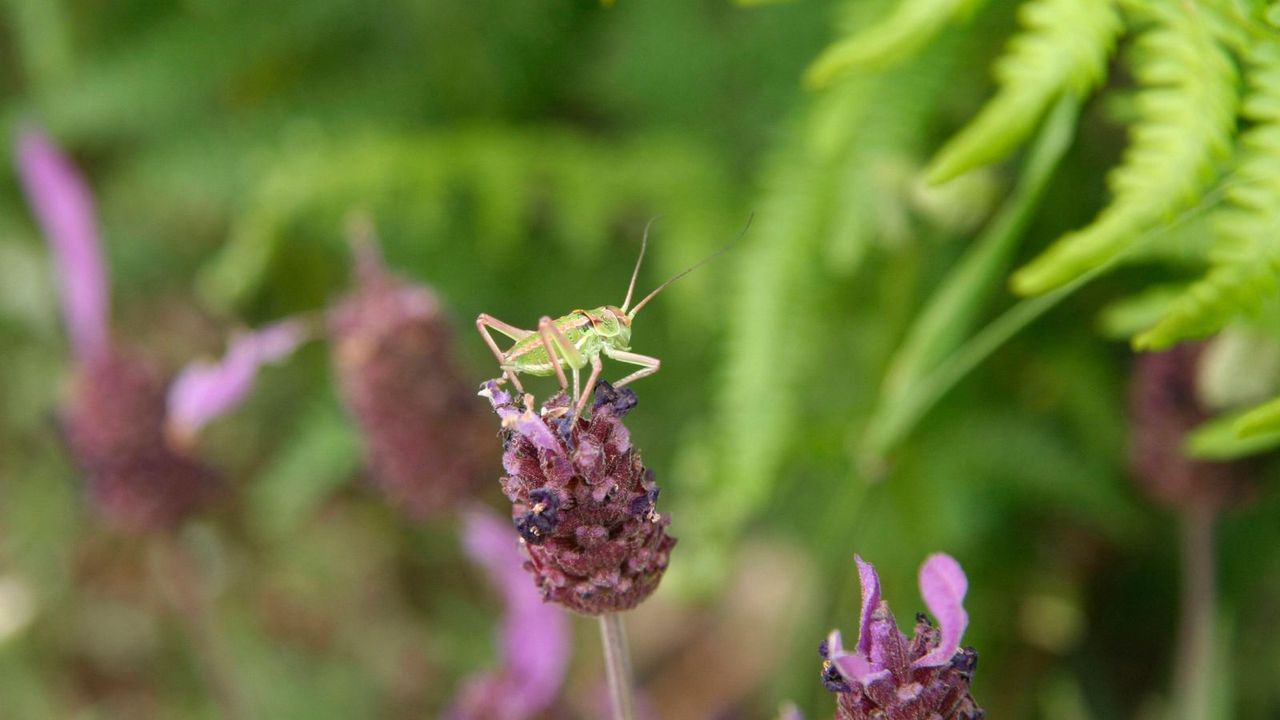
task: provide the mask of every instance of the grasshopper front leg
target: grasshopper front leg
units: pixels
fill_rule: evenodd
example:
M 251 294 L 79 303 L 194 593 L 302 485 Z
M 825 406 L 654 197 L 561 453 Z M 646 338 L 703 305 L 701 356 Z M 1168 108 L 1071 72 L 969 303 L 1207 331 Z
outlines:
M 562 391 L 568 391 L 568 381 L 561 364 L 561 357 L 574 369 L 576 378 L 576 368 L 583 364 L 583 359 L 578 350 L 561 331 L 550 317 L 544 316 L 539 321 L 538 332 L 550 362 L 554 370 Z
M 652 375 L 660 369 L 661 363 L 660 359 L 653 357 L 621 350 L 612 350 L 606 346 L 603 350 L 605 354 L 612 358 L 625 363 L 643 366 L 639 369 L 613 384 L 617 387 L 622 387 L 638 379 Z
M 591 359 L 592 371 L 588 378 L 585 390 L 580 396 L 575 407 L 575 417 L 581 415 L 586 403 L 590 397 L 603 368 L 599 355 L 594 355 Z
M 495 330 L 512 339 L 517 341 L 529 336 L 533 331 L 521 329 L 497 319 L 485 313 L 481 313 L 476 320 L 477 329 L 497 360 L 506 378 L 511 381 L 517 391 L 523 394 L 524 390 L 517 376 L 508 366 L 508 358 L 499 347 L 490 333 L 490 329 Z

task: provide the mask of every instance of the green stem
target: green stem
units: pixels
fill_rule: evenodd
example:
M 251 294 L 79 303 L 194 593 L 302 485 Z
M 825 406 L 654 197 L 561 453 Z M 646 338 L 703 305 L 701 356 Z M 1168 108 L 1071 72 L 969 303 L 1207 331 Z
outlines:
M 1174 716 L 1182 720 L 1207 720 L 1211 715 L 1214 643 L 1213 631 L 1216 614 L 1214 536 L 1215 507 L 1202 502 L 1184 510 L 1182 518 L 1182 590 L 1180 628 L 1175 664 Z
M 1080 104 L 1071 94 L 1065 94 L 1050 113 L 1038 139 L 1029 153 L 1021 178 L 1015 190 L 981 236 L 977 238 L 919 313 L 889 365 L 879 398 L 862 445 L 864 459 L 876 459 L 889 451 L 916 419 L 911 415 L 904 415 L 900 409 L 915 387 L 940 365 L 967 337 L 982 307 L 1006 275 L 1018 242 L 1044 196 L 1054 172 L 1073 139 Z
M 631 680 L 632 676 L 630 658 L 624 624 L 620 613 L 606 613 L 599 616 L 600 627 L 606 667 L 607 678 L 613 713 L 612 720 L 634 720 Z
M 249 720 L 253 717 L 236 680 L 228 654 L 217 631 L 201 580 L 198 564 L 176 534 L 162 538 L 158 544 L 156 570 L 160 585 L 165 591 L 195 656 L 202 677 L 213 701 L 227 720 Z

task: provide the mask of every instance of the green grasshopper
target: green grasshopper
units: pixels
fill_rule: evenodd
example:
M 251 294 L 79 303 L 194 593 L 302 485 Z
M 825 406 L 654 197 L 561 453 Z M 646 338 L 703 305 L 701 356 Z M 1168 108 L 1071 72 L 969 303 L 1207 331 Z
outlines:
M 649 227 L 646 227 L 639 256 L 636 262 L 622 307 L 607 305 L 588 310 L 578 309 L 556 319 L 543 315 L 536 330 L 524 330 L 482 312 L 476 319 L 477 329 L 497 360 L 506 378 L 523 394 L 524 390 L 517 375 L 548 376 L 555 375 L 563 392 L 569 388 L 564 366 L 572 370 L 576 415 L 581 413 L 603 369 L 601 355 L 641 368 L 613 384 L 619 387 L 655 373 L 661 368 L 660 358 L 630 352 L 631 323 L 641 309 L 669 285 L 728 250 L 737 239 L 699 262 L 667 280 L 628 310 L 647 245 Z M 503 353 L 489 330 L 496 331 L 514 341 L 514 345 Z M 584 391 L 579 393 L 580 370 L 590 364 L 591 370 Z

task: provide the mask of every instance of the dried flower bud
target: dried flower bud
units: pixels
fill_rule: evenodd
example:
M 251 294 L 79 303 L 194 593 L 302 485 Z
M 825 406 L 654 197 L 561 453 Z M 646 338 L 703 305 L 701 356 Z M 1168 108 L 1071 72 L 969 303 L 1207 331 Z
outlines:
M 956 560 L 944 554 L 931 555 L 920 569 L 919 584 L 927 606 L 940 624 L 935 628 L 924 614 L 917 614 L 914 636 L 909 640 L 900 632 L 887 603 L 881 599 L 879 580 L 873 566 L 856 557 L 862 589 L 862 606 L 859 639 L 853 652 L 844 651 L 840 631 L 834 631 L 818 646 L 823 662 L 821 680 L 827 689 L 838 694 L 836 719 L 843 720 L 974 720 L 985 716 L 968 691 L 977 661 L 975 650 L 958 646 L 969 619 L 962 605 L 968 581 Z
M 90 358 L 81 367 L 72 399 L 63 420 L 69 446 L 89 477 L 90 496 L 99 512 L 112 524 L 132 531 L 154 531 L 173 530 L 204 504 L 218 486 L 213 472 L 201 463 L 175 450 L 165 434 L 166 388 L 155 372 L 138 358 L 111 348 Z
M 631 389 L 616 389 L 606 382 L 598 383 L 590 416 L 573 418 L 570 400 L 562 392 L 543 405 L 539 414 L 532 410 L 532 397 L 526 396 L 526 409 L 515 406 L 509 394 L 490 381 L 483 391 L 503 421 L 504 466 L 508 475 L 500 480 L 504 492 L 513 504 L 513 519 L 530 559 L 526 565 L 544 596 L 580 613 L 592 615 L 633 609 L 656 589 L 667 566 L 669 554 L 676 541 L 665 533 L 671 519 L 656 512 L 658 492 L 652 473 L 644 467 L 621 418 L 637 404 Z
M 391 501 L 417 519 L 451 504 L 469 491 L 478 475 L 484 448 L 492 437 L 455 362 L 452 331 L 434 293 L 424 286 L 405 283 L 386 272 L 379 261 L 367 254 L 361 258 L 360 286 L 337 304 L 330 314 L 333 356 L 344 401 L 363 433 L 366 459 L 374 481 Z
M 1199 400 L 1197 390 L 1197 369 L 1204 345 L 1184 344 L 1165 352 L 1142 354 L 1136 360 L 1130 391 L 1131 435 L 1131 465 L 1143 491 L 1156 502 L 1179 508 L 1185 508 L 1206 503 L 1220 509 L 1247 494 L 1247 479 L 1241 463 L 1206 462 L 1188 458 L 1183 448 L 1186 434 L 1211 416 Z

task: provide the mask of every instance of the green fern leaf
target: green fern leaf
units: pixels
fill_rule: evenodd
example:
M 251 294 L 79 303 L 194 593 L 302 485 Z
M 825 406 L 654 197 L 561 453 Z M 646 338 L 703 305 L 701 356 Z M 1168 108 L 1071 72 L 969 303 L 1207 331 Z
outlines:
M 1032 262 L 1015 273 L 1012 283 L 1016 292 L 1035 295 L 1063 285 L 1124 252 L 1140 233 L 1195 201 L 1216 176 L 1217 164 L 1230 153 L 1236 123 L 1237 73 L 1233 60 L 1217 40 L 1206 8 L 1173 0 L 1154 0 L 1144 5 L 1153 22 L 1137 39 L 1133 61 L 1135 74 L 1143 89 L 1136 100 L 1139 119 L 1130 131 L 1130 146 L 1121 165 L 1108 177 L 1114 199 L 1089 226 L 1064 236 Z
M 1106 64 L 1122 26 L 1112 0 L 1032 0 L 1020 8 L 1020 19 L 1024 29 L 1011 40 L 1005 53 L 997 62 L 995 69 L 999 90 L 971 122 L 949 141 L 936 156 L 927 173 L 930 183 L 940 183 L 980 166 L 1001 159 L 1027 138 L 1052 102 L 1065 91 L 1070 93 L 1082 100 L 1106 76 Z
M 1242 115 L 1253 124 L 1240 139 L 1240 161 L 1229 182 L 1227 192 L 1228 205 L 1215 216 L 1215 244 L 1211 251 L 1212 267 L 1204 278 L 1192 284 L 1154 327 L 1133 339 L 1137 349 L 1162 349 L 1189 338 L 1211 335 L 1239 316 L 1256 311 L 1267 298 L 1275 296 L 1280 287 L 1280 41 L 1272 38 L 1255 44 L 1246 59 L 1250 90 L 1242 107 Z
M 902 0 L 893 13 L 883 21 L 836 42 L 826 49 L 810 67 L 806 75 L 808 84 L 815 88 L 824 87 L 853 68 L 885 68 L 912 56 L 923 47 L 953 18 L 972 12 L 982 0 Z
M 1269 434 L 1275 432 L 1280 432 L 1280 398 L 1276 398 L 1251 409 L 1239 417 L 1235 422 L 1233 427 L 1237 435 L 1243 439 Z

